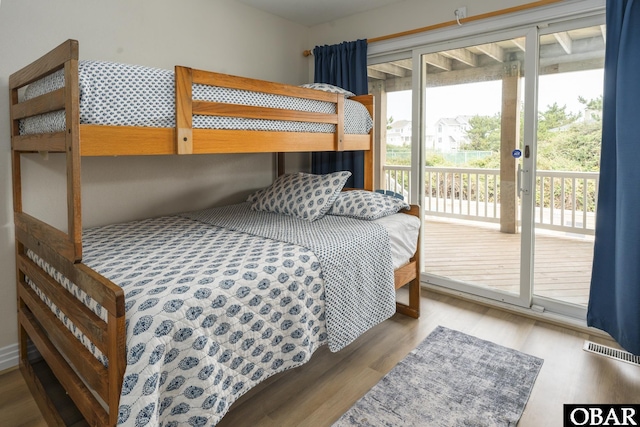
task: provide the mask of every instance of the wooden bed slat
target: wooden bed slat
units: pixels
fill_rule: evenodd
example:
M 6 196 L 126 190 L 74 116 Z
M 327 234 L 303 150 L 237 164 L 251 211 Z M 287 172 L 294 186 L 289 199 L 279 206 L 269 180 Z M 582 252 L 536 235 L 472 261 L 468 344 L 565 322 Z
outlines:
M 18 268 L 35 283 L 38 288 L 46 294 L 51 301 L 58 307 L 63 307 L 65 315 L 83 332 L 96 346 L 105 356 L 108 352 L 107 343 L 107 324 L 81 301 L 68 292 L 64 287 L 54 280 L 36 264 L 30 259 L 23 255 L 18 258 Z
M 416 263 L 417 262 L 413 261 L 395 270 L 394 275 L 395 288 L 398 289 L 404 286 L 412 280 L 416 278 Z
M 34 398 L 45 420 L 50 427 L 67 427 L 66 423 L 60 415 L 52 400 L 48 396 L 45 387 L 38 377 L 29 361 L 21 358 L 19 365 L 20 370 L 30 391 Z
M 334 114 L 330 114 L 264 107 L 251 106 L 235 104 L 218 103 L 205 101 L 193 101 L 193 115 L 200 115 L 219 116 L 260 119 L 304 122 L 338 124 L 338 117 Z
M 43 77 L 44 76 L 63 68 L 66 61 L 70 59 L 78 59 L 79 55 L 79 45 L 77 40 L 68 40 L 63 43 L 35 61 L 9 76 L 9 88 L 14 89 L 19 88 Z
M 250 153 L 295 152 L 322 151 L 335 151 L 335 143 L 333 134 L 288 132 L 270 132 L 266 134 L 262 134 L 258 131 L 217 130 L 209 129 L 194 129 L 194 154 L 204 154 L 213 152 L 220 153 Z M 345 150 L 359 150 L 363 147 L 369 147 L 369 137 L 365 135 L 347 135 L 343 143 Z M 239 133 L 245 136 L 245 140 L 238 140 Z
M 22 119 L 27 117 L 65 109 L 65 88 L 59 89 L 19 103 L 12 106 L 13 112 L 12 116 L 14 120 Z
M 108 391 L 108 371 L 75 337 L 61 322 L 28 284 L 23 282 L 18 288 L 18 295 L 23 300 L 38 323 L 47 338 L 82 377 L 89 387 L 96 391 L 101 398 L 107 401 Z
M 81 142 L 80 146 L 81 156 L 110 156 L 133 155 L 167 155 L 176 154 L 176 137 L 174 128 L 162 128 L 119 126 L 85 125 L 80 125 Z
M 193 129 L 193 154 L 258 153 L 289 152 L 306 152 L 313 148 L 314 151 L 335 151 L 334 134 L 316 133 L 246 131 L 211 129 Z M 86 157 L 97 156 L 160 155 L 175 155 L 175 130 L 171 128 L 147 128 L 116 126 L 81 125 L 81 155 Z M 370 143 L 370 135 L 346 134 L 343 140 L 344 151 L 368 150 Z M 241 134 L 245 139 L 237 140 Z
M 18 136 L 13 137 L 12 145 L 14 150 L 22 152 L 52 152 L 57 153 L 66 152 L 66 136 L 65 132 L 58 132 L 54 133 L 50 133 Z
M 110 281 L 84 265 L 84 264 L 71 262 L 45 243 L 38 241 L 36 237 L 22 229 L 16 228 L 16 239 L 27 248 L 31 250 L 55 269 L 99 303 L 104 309 L 118 317 L 124 317 L 124 290 Z
M 42 356 L 60 383 L 65 389 L 89 424 L 93 426 L 107 426 L 107 414 L 95 398 L 89 389 L 76 373 L 66 361 L 54 345 L 48 338 L 45 332 L 37 321 L 33 314 L 28 311 L 23 311 L 19 313 L 19 324 L 23 327 Z
M 73 244 L 71 243 L 67 234 L 44 222 L 23 212 L 16 212 L 14 215 L 14 221 L 16 228 L 16 233 L 20 231 L 33 235 L 38 240 L 49 246 L 66 259 L 75 262 L 75 252 Z
M 255 92 L 286 96 L 303 98 L 336 103 L 338 98 L 344 98 L 344 95 L 300 87 L 274 82 L 231 75 L 196 69 L 192 69 L 193 83 Z

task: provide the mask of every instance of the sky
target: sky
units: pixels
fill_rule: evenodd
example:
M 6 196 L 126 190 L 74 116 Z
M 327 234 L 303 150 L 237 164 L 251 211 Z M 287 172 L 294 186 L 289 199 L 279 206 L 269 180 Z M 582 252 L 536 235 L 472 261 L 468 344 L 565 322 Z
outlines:
M 500 112 L 501 94 L 501 81 L 487 82 L 427 89 L 427 117 L 434 117 L 429 121 L 431 125 L 441 118 L 453 118 L 459 115 L 494 115 Z M 541 76 L 539 80 L 538 97 L 538 110 L 544 110 L 555 102 L 561 107 L 566 104 L 567 112 L 580 113 L 583 107 L 578 101 L 579 95 L 588 100 L 602 96 L 603 70 L 594 70 Z M 388 115 L 393 117 L 394 121 L 403 120 L 411 120 L 411 91 L 387 93 Z

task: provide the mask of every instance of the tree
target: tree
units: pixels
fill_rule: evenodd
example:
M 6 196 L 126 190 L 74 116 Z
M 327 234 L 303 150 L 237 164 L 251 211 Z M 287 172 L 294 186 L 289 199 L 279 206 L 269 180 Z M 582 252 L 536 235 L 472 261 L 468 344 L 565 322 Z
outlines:
M 589 120 L 580 120 L 583 115 L 566 112 L 566 105 L 560 106 L 556 103 L 547 106 L 546 110 L 538 112 L 537 158 L 537 169 L 542 170 L 588 171 L 598 171 L 600 155 L 602 96 L 595 99 L 587 100 L 581 97 L 577 100 L 590 112 Z M 485 168 L 498 168 L 500 164 L 500 113 L 493 116 L 475 116 L 468 121 L 471 127 L 467 132 L 467 136 L 470 142 L 462 148 L 469 150 L 494 151 L 491 156 L 471 162 L 470 166 Z
M 572 123 L 580 118 L 580 114 L 575 114 L 567 113 L 566 109 L 566 105 L 559 107 L 557 103 L 547 107 L 547 110 L 538 114 L 538 130 L 539 134 L 548 132 L 549 131 Z
M 470 128 L 466 133 L 469 142 L 460 147 L 465 150 L 491 151 L 500 152 L 500 140 L 501 118 L 499 112 L 493 116 L 481 116 L 477 115 L 470 118 L 469 121 Z
M 578 101 L 582 104 L 585 105 L 585 109 L 590 112 L 590 120 L 601 120 L 602 118 L 603 100 L 603 96 L 601 95 L 595 99 L 587 100 L 579 95 Z

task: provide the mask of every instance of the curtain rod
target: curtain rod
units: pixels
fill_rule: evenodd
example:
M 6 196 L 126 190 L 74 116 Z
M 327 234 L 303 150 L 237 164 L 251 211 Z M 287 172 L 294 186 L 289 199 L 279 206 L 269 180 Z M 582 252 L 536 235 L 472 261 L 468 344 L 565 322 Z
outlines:
M 506 8 L 491 12 L 459 19 L 461 25 L 465 23 L 476 21 L 512 13 L 530 9 L 564 1 L 565 0 L 540 0 L 517 6 Z M 411 30 L 373 38 L 367 40 L 368 43 L 372 43 L 407 36 L 456 25 L 459 25 L 458 20 L 453 20 Z M 305 57 L 314 55 L 312 50 L 306 50 L 302 52 Z

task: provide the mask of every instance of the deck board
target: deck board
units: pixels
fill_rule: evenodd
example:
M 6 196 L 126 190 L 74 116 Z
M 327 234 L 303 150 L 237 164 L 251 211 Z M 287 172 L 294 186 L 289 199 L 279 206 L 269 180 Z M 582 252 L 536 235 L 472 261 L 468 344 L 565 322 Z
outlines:
M 468 221 L 459 221 L 426 216 L 423 240 L 423 269 L 427 273 L 503 291 L 516 292 L 519 287 L 520 253 L 520 234 L 500 233 L 498 224 L 474 224 Z M 578 237 L 564 233 L 547 232 L 536 234 L 535 242 L 534 273 L 534 295 L 552 298 L 562 301 L 586 306 L 588 301 L 593 251 L 593 236 Z

